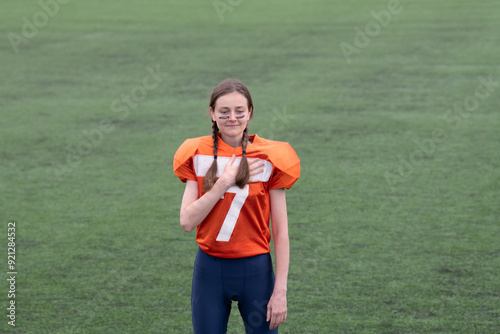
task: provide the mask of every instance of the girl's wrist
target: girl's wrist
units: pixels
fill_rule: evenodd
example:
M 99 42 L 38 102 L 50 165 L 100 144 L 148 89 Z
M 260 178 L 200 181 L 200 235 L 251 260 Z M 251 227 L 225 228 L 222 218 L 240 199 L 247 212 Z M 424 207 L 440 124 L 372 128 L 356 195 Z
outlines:
M 275 286 L 273 290 L 273 294 L 280 295 L 285 295 L 287 294 L 287 290 L 285 286 L 285 288 L 282 288 Z
M 221 192 L 224 193 L 228 190 L 231 186 L 230 182 L 229 182 L 225 179 L 222 177 L 220 177 L 216 182 L 214 185 L 220 187 Z
M 284 282 L 275 281 L 274 291 L 279 292 L 281 292 L 286 293 L 287 291 L 287 284 L 288 283 Z

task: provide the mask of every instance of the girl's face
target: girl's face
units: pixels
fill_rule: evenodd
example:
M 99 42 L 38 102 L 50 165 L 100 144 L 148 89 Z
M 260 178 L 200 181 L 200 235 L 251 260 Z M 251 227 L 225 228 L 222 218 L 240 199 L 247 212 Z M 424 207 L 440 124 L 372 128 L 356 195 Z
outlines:
M 240 143 L 242 135 L 250 118 L 252 110 L 248 108 L 248 102 L 245 96 L 237 92 L 233 92 L 219 97 L 215 103 L 214 110 L 210 109 L 212 120 L 216 122 L 223 139 L 226 143 Z

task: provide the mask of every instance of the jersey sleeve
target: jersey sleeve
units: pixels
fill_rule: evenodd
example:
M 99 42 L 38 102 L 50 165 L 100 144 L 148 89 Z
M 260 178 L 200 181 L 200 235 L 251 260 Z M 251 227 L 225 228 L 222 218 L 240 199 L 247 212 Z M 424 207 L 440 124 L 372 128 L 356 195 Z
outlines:
M 188 179 L 196 181 L 197 178 L 193 163 L 193 156 L 195 156 L 197 149 L 197 143 L 192 139 L 187 139 L 178 149 L 174 156 L 173 167 L 174 173 L 178 176 L 181 181 L 185 183 Z
M 274 167 L 269 184 L 269 189 L 274 189 L 283 188 L 290 189 L 300 176 L 300 161 L 294 149 L 287 143 L 283 143 L 280 147 L 273 151 L 277 152 L 271 157 L 271 162 Z

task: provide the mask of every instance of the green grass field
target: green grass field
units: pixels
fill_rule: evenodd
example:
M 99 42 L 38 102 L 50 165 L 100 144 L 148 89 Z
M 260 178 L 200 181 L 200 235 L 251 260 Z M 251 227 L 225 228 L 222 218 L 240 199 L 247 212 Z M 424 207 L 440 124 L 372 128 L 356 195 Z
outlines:
M 209 135 L 208 95 L 224 77 L 240 78 L 251 89 L 256 111 L 249 130 L 266 138 L 290 142 L 301 158 L 302 177 L 287 194 L 291 245 L 287 319 L 279 333 L 499 333 L 500 329 L 500 4 L 494 0 L 476 2 L 463 0 L 339 1 L 322 0 L 256 1 L 207 1 L 96 1 L 41 0 L 45 7 L 37 1 L 4 2 L 1 9 L 0 166 L 1 296 L 0 333 L 191 333 L 190 289 L 196 245 L 194 232 L 187 234 L 178 225 L 179 208 L 184 186 L 172 172 L 172 155 L 185 138 Z M 8 297 L 8 222 L 15 222 L 15 298 Z M 234 303 L 228 333 L 244 333 L 243 325 Z M 15 300 L 15 327 L 8 324 L 9 304 Z M 350 45 L 347 57 L 341 46 Z

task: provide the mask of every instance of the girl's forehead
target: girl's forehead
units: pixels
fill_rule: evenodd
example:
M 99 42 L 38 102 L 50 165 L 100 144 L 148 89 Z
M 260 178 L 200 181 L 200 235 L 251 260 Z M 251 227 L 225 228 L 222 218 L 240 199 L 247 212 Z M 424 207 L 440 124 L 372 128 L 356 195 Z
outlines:
M 245 96 L 238 92 L 234 92 L 220 96 L 217 100 L 215 104 L 216 107 L 236 107 L 240 106 L 244 107 L 248 105 L 248 102 Z

